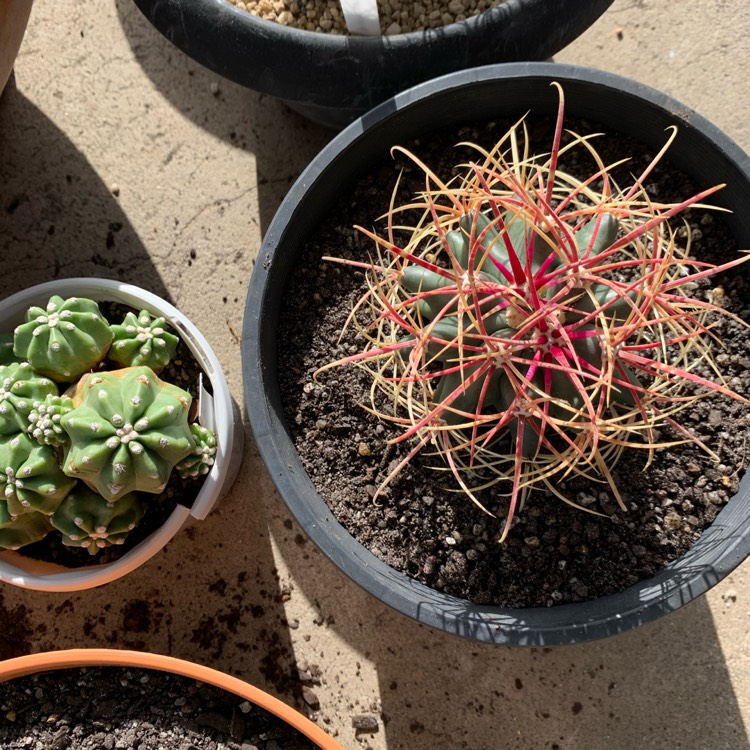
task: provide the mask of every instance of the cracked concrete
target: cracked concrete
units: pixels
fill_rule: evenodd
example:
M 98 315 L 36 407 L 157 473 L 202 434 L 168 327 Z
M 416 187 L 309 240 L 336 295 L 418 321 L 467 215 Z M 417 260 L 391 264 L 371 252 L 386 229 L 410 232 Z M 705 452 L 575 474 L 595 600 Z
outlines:
M 207 520 L 183 532 L 142 569 L 104 588 L 71 595 L 49 595 L 0 586 L 0 605 L 17 625 L 0 638 L 0 657 L 53 648 L 98 645 L 147 649 L 196 660 L 238 675 L 304 708 L 303 685 L 319 700 L 318 720 L 347 748 L 430 750 L 448 748 L 513 748 L 738 750 L 749 747 L 746 724 L 750 716 L 750 563 L 746 563 L 708 595 L 663 620 L 607 641 L 553 650 L 517 650 L 476 645 L 434 632 L 391 612 L 350 583 L 307 542 L 277 497 L 248 433 L 243 468 L 234 489 Z M 246 289 L 262 234 L 288 187 L 332 134 L 301 119 L 276 100 L 244 90 L 195 65 L 154 31 L 129 0 L 36 0 L 13 81 L 0 100 L 0 247 L 5 260 L 2 296 L 52 276 L 95 275 L 123 278 L 167 296 L 200 325 L 221 359 L 236 399 L 242 401 L 240 338 Z M 745 96 L 750 47 L 750 9 L 743 0 L 616 0 L 610 10 L 556 60 L 605 68 L 661 89 L 706 116 L 744 147 L 750 149 L 750 100 Z M 356 730 L 351 720 L 360 714 L 377 718 L 377 730 Z M 316 684 L 300 682 L 297 670 L 320 674 Z

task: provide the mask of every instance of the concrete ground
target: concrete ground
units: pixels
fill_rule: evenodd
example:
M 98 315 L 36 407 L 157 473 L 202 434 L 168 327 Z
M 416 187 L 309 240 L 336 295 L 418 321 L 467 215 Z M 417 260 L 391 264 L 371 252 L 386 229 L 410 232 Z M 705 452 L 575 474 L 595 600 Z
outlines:
M 107 587 L 71 595 L 49 595 L 0 586 L 0 604 L 18 625 L 12 633 L 0 633 L 0 655 L 90 645 L 146 649 L 192 659 L 241 676 L 292 703 L 302 705 L 296 667 L 318 665 L 322 684 L 311 686 L 319 701 L 318 720 L 347 748 L 423 750 L 519 748 L 740 750 L 749 747 L 746 725 L 750 717 L 750 562 L 706 596 L 663 620 L 606 641 L 556 650 L 527 650 L 481 646 L 426 629 L 383 607 L 347 580 L 305 542 L 274 491 L 249 434 L 240 479 L 215 512 L 189 533 L 183 532 L 142 569 Z M 36 0 L 12 83 L 0 101 L 0 243 L 3 296 L 51 276 L 94 275 L 120 277 L 170 296 L 181 309 L 200 324 L 221 359 L 236 399 L 242 403 L 240 336 L 247 283 L 262 235 L 286 190 L 331 134 L 288 111 L 283 104 L 226 82 L 186 58 L 154 31 L 129 0 Z M 750 149 L 750 99 L 746 89 L 750 52 L 750 8 L 744 0 L 616 0 L 608 13 L 555 59 L 609 69 L 660 88 L 710 118 L 746 149 Z M 378 731 L 356 733 L 351 717 L 364 714 L 378 717 Z

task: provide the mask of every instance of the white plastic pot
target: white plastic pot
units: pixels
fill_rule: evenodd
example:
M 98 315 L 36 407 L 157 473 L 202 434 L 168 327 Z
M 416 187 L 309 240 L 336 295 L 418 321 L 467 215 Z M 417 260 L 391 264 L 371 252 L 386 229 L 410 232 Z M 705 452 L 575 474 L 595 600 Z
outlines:
M 47 282 L 29 288 L 0 301 L 0 331 L 10 332 L 23 321 L 26 310 L 32 305 L 45 306 L 51 295 L 85 297 L 98 301 L 110 301 L 125 304 L 137 310 L 145 309 L 154 315 L 164 317 L 187 346 L 200 365 L 210 387 L 201 399 L 201 423 L 215 432 L 217 439 L 217 452 L 214 465 L 208 474 L 191 508 L 178 505 L 162 526 L 116 561 L 73 569 L 23 556 L 17 552 L 8 550 L 0 551 L 0 581 L 35 590 L 64 592 L 93 588 L 120 578 L 153 557 L 188 521 L 205 519 L 216 503 L 230 488 L 236 476 L 242 458 L 243 428 L 219 361 L 207 341 L 193 323 L 175 307 L 152 293 L 135 286 L 111 280 L 88 278 L 71 278 Z

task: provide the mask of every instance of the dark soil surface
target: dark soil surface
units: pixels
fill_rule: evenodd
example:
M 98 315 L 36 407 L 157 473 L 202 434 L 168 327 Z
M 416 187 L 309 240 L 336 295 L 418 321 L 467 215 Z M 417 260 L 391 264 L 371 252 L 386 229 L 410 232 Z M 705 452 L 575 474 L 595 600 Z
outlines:
M 41 673 L 0 684 L 0 747 L 4 750 L 117 750 L 310 750 L 318 746 L 271 713 L 233 694 L 180 676 L 157 671 L 115 667 L 96 667 Z
M 682 413 L 679 421 L 721 457 L 716 464 L 694 445 L 660 450 L 645 472 L 646 452 L 627 451 L 612 473 L 629 510 L 621 512 L 607 486 L 579 480 L 563 482 L 559 486 L 572 500 L 604 515 L 595 515 L 570 507 L 541 490 L 533 493 L 518 516 L 504 545 L 498 543 L 506 504 L 489 492 L 479 497 L 498 517 L 488 516 L 455 490 L 450 474 L 433 470 L 440 462 L 424 453 L 412 461 L 377 504 L 371 499 L 376 489 L 408 448 L 385 444 L 398 433 L 391 425 L 376 420 L 358 405 L 370 403 L 369 380 L 352 366 L 327 371 L 316 384 L 311 376 L 318 367 L 362 348 L 364 341 L 353 334 L 337 344 L 340 328 L 362 290 L 361 272 L 320 260 L 326 255 L 366 260 L 372 243 L 354 230 L 352 225 L 377 226 L 377 217 L 386 211 L 398 170 L 404 168 L 402 200 L 425 187 L 421 173 L 398 156 L 366 176 L 343 196 L 308 246 L 287 291 L 279 334 L 279 371 L 287 421 L 301 458 L 317 489 L 343 526 L 381 560 L 431 587 L 477 603 L 510 606 L 545 606 L 588 599 L 618 591 L 652 575 L 688 549 L 736 491 L 747 460 L 748 409 L 732 399 L 710 396 Z M 406 145 L 445 179 L 461 160 L 452 145 L 466 140 L 490 147 L 511 123 L 498 122 L 447 132 Z M 750 360 L 747 328 L 726 318 L 714 329 L 725 345 L 713 353 L 723 377 L 737 393 L 750 394 Z M 683 214 L 693 229 L 692 256 L 718 263 L 736 257 L 737 247 L 717 213 L 698 208 Z M 704 282 L 693 293 L 703 297 L 721 284 L 725 307 L 749 321 L 746 274 L 743 270 Z M 664 162 L 649 179 L 649 193 L 661 200 L 680 200 L 698 191 L 696 187 Z M 640 145 L 624 137 L 597 138 L 597 148 L 608 163 L 644 151 Z M 537 153 L 550 149 L 550 122 L 533 122 L 532 135 Z M 625 184 L 654 154 L 647 154 L 615 172 Z M 600 132 L 598 127 L 575 122 L 577 132 Z M 560 168 L 575 173 L 578 166 L 567 156 Z M 697 373 L 712 378 L 707 367 Z M 582 173 L 591 174 L 591 165 L 585 164 Z
M 108 546 L 92 556 L 86 549 L 64 546 L 60 533 L 51 531 L 44 539 L 16 550 L 19 554 L 71 568 L 77 568 L 113 562 L 120 558 L 164 524 L 179 503 L 191 508 L 204 481 L 204 477 L 184 479 L 177 472 L 173 472 L 165 489 L 160 494 L 138 493 L 144 509 L 144 515 L 137 526 L 126 538 L 124 544 Z M 180 340 L 173 358 L 159 376 L 163 380 L 178 386 L 192 395 L 194 407 L 199 394 L 200 365 L 184 342 Z M 104 317 L 111 323 L 120 323 L 131 309 L 124 305 L 103 302 L 98 304 Z M 106 360 L 101 364 L 101 369 L 114 369 L 118 366 Z M 204 386 L 211 386 L 204 378 Z M 137 314 L 140 310 L 131 310 Z

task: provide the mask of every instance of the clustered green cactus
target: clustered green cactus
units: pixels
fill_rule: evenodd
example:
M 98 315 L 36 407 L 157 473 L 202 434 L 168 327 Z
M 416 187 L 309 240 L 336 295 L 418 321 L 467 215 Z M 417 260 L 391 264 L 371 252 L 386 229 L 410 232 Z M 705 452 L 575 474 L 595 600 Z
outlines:
M 167 330 L 164 318 L 155 318 L 146 311 L 128 313 L 121 324 L 110 325 L 94 300 L 53 296 L 45 307 L 31 307 L 12 337 L 4 333 L 0 339 L 0 484 L 0 548 L 17 549 L 42 539 L 56 529 L 66 546 L 83 548 L 93 556 L 105 547 L 122 544 L 144 515 L 143 493 L 163 493 L 174 468 L 182 478 L 198 477 L 209 472 L 216 452 L 216 438 L 208 429 L 190 422 L 191 394 L 157 376 L 175 355 L 180 339 Z

